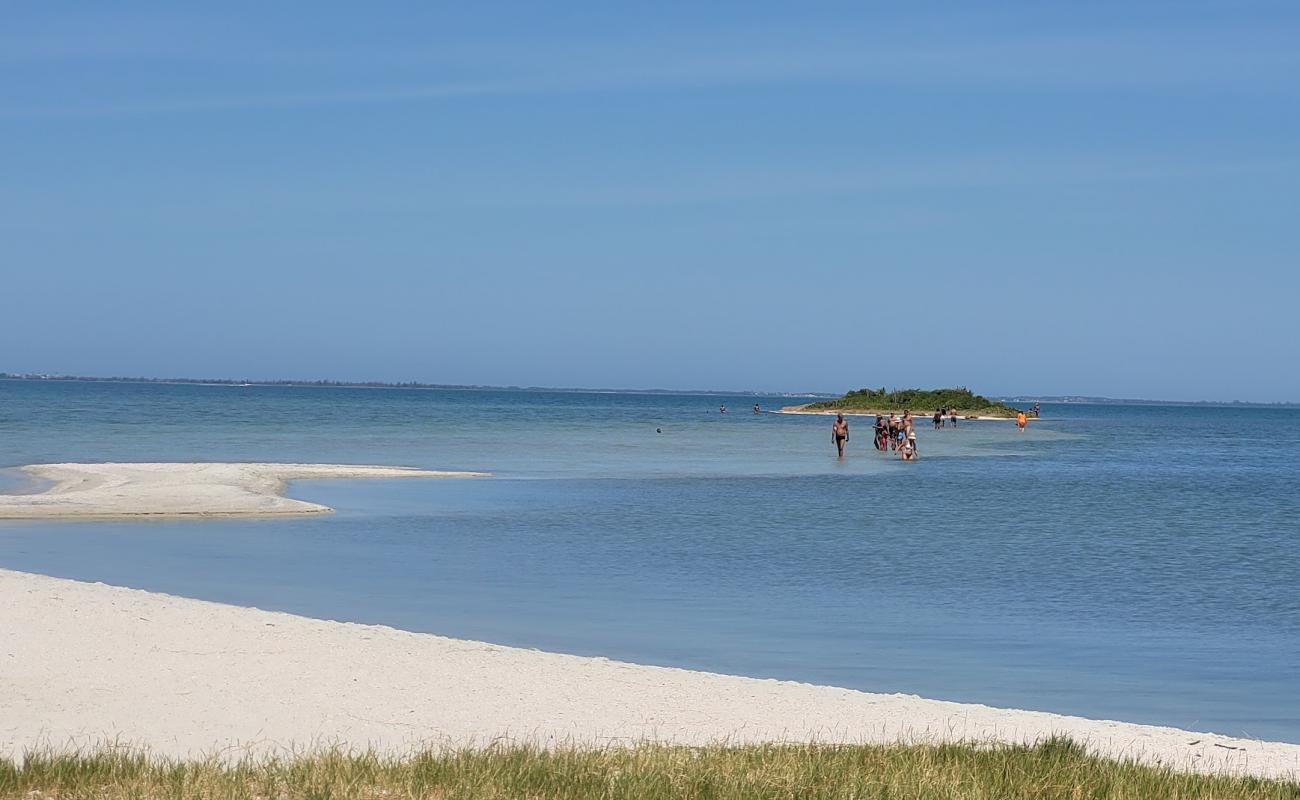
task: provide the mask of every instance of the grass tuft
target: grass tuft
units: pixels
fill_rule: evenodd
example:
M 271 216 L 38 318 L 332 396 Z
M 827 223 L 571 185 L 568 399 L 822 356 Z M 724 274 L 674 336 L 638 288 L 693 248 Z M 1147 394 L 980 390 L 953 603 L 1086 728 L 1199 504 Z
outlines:
M 598 750 L 498 746 L 485 749 L 418 753 L 402 758 L 338 750 L 287 758 L 249 758 L 231 763 L 214 759 L 187 761 L 147 756 L 115 747 L 77 753 L 32 752 L 20 763 L 0 759 L 0 800 L 102 799 L 343 800 L 525 798 L 710 798 L 768 798 L 1001 800 L 1005 798 L 1157 800 L 1300 800 L 1300 784 L 1240 777 L 1196 775 L 1095 757 L 1069 738 L 1055 737 L 1033 746 L 915 745 L 869 746 L 797 745 L 692 748 L 658 745 Z

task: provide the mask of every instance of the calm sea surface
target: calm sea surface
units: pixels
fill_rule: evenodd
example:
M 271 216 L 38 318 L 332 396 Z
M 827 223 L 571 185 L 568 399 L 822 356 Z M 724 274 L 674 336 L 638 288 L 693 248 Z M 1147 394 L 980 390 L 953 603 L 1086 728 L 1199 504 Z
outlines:
M 866 424 L 855 421 L 849 456 L 838 462 L 829 443 L 829 419 L 750 413 L 751 397 L 577 393 L 188 386 L 0 381 L 0 467 L 58 461 L 293 461 L 392 464 L 493 471 L 493 479 L 302 482 L 291 494 L 337 507 L 337 515 L 291 520 L 172 522 L 0 522 L 0 566 L 304 614 L 609 658 L 1151 723 L 1300 743 L 1300 427 L 1295 410 L 1157 406 L 1045 405 L 1043 420 L 1021 435 L 1009 423 L 963 423 L 955 430 L 919 429 L 921 461 L 906 465 L 873 452 Z M 0 468 L 0 491 L 21 489 L 24 477 Z M 794 400 L 757 397 L 766 409 Z

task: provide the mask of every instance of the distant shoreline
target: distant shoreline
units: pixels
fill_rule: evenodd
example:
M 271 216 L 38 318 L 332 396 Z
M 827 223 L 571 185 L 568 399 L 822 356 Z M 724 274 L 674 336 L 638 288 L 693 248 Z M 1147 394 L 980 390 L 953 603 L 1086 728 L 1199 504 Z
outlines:
M 806 392 L 710 389 L 602 388 L 423 383 L 419 382 L 341 381 L 321 380 L 263 380 L 127 377 L 74 376 L 0 372 L 0 381 L 43 383 L 64 382 L 252 387 L 412 389 L 452 391 L 540 392 L 582 394 L 669 395 L 712 397 L 762 397 L 811 398 L 816 401 L 839 398 L 841 394 L 826 392 Z M 1222 408 L 1300 409 L 1300 401 L 1265 401 L 1176 400 L 1115 398 L 1098 396 L 990 395 L 989 399 L 1009 403 L 1031 404 L 1035 402 L 1066 405 L 1124 405 Z
M 229 387 L 267 387 L 393 389 L 460 391 L 540 392 L 571 394 L 676 395 L 710 397 L 771 397 L 829 399 L 839 396 L 830 393 L 818 392 L 790 392 L 746 390 L 704 390 L 600 388 L 449 384 L 402 382 L 307 380 L 263 380 L 125 377 L 107 377 L 0 373 L 0 381 L 43 383 L 91 383 L 179 385 Z
M 1061 405 L 1109 405 L 1236 408 L 1293 409 L 1300 410 L 1300 403 L 1288 401 L 1269 402 L 1236 400 L 1230 401 L 1195 400 L 1160 400 L 1073 396 L 991 396 L 990 399 L 1005 403 L 1024 404 L 1043 403 Z

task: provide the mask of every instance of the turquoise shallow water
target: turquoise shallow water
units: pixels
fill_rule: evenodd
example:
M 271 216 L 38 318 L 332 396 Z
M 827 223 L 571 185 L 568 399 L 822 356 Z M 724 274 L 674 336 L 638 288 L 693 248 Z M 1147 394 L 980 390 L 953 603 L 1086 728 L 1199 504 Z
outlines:
M 0 523 L 0 566 L 307 614 L 613 658 L 1153 723 L 1300 742 L 1300 435 L 1293 410 L 1156 406 L 1047 406 L 1044 421 L 1022 436 L 1006 423 L 963 423 L 956 431 L 920 429 L 922 461 L 905 465 L 873 453 L 863 424 L 841 463 L 831 453 L 828 419 L 749 413 L 749 397 L 24 383 L 0 382 L 0 465 L 79 460 L 260 460 L 380 463 L 495 471 L 497 478 L 478 481 L 354 481 L 297 483 L 292 494 L 339 508 L 331 517 L 281 521 Z M 792 401 L 761 397 L 766 408 Z

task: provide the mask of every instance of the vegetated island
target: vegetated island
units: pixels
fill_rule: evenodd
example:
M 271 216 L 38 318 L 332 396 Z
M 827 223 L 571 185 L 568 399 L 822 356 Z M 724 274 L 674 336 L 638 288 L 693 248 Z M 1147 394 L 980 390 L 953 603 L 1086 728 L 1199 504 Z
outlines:
M 966 417 L 1014 418 L 1017 412 L 1015 408 L 973 393 L 965 387 L 933 389 L 900 389 L 890 391 L 883 387 L 879 389 L 865 388 L 849 392 L 839 399 L 820 401 L 781 409 L 787 413 L 837 413 L 863 415 L 898 413 L 910 410 L 915 416 L 929 416 L 942 409 Z

